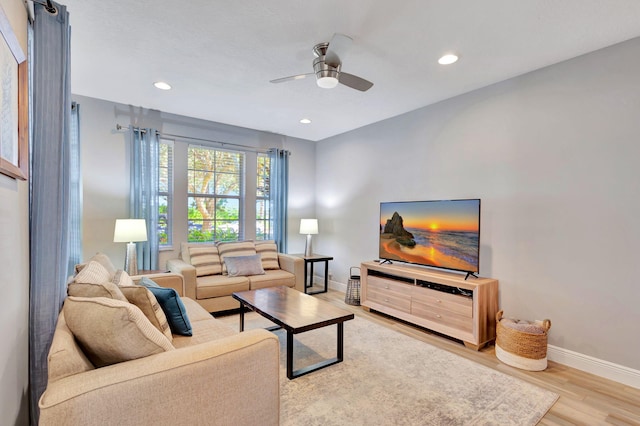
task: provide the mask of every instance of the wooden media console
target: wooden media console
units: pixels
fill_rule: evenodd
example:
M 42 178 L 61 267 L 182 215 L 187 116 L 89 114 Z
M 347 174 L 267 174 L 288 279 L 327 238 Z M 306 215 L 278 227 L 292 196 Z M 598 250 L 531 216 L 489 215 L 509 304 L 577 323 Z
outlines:
M 377 262 L 363 262 L 361 266 L 361 304 L 367 311 L 375 310 L 462 341 L 466 347 L 477 350 L 495 339 L 496 322 L 495 315 L 499 309 L 498 296 L 498 280 L 487 278 L 479 278 L 471 277 L 465 280 L 465 275 L 404 264 L 381 264 Z

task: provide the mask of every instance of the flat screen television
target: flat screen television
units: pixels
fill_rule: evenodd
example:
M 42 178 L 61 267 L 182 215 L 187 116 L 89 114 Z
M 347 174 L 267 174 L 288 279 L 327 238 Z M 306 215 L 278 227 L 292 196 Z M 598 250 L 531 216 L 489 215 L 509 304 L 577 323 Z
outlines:
M 379 256 L 382 261 L 398 261 L 465 272 L 470 273 L 479 273 L 480 210 L 480 199 L 465 199 L 463 200 L 449 200 L 402 202 L 381 202 L 380 207 L 380 223 Z

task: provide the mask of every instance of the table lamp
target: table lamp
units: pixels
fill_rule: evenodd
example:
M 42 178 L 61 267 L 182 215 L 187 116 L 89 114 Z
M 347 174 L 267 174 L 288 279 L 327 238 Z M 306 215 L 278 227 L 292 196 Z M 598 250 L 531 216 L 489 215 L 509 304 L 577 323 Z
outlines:
M 116 221 L 114 233 L 114 242 L 128 242 L 127 246 L 124 269 L 129 275 L 137 275 L 138 271 L 137 266 L 136 242 L 147 241 L 147 232 L 145 219 L 117 219 Z
M 301 219 L 300 226 L 300 234 L 306 234 L 307 236 L 305 248 L 305 256 L 308 257 L 312 256 L 312 234 L 318 234 L 318 223 L 317 219 Z

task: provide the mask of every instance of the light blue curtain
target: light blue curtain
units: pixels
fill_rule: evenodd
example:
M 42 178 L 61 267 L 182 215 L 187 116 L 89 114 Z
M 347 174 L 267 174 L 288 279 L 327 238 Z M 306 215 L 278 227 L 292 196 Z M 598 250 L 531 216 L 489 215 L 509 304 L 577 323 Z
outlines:
M 158 269 L 158 260 L 159 242 L 157 237 L 159 202 L 158 197 L 159 175 L 159 141 L 156 129 L 149 129 L 131 128 L 132 139 L 130 201 L 130 218 L 145 219 L 147 228 L 147 242 L 137 244 L 137 250 L 138 268 L 148 270 Z
M 270 202 L 270 216 L 273 221 L 273 238 L 277 245 L 279 253 L 287 253 L 288 230 L 287 231 L 288 217 L 288 192 L 289 170 L 289 151 L 276 148 L 270 148 L 268 152 L 270 159 L 270 192 L 269 196 Z
M 70 272 L 70 242 L 75 232 L 70 228 L 71 170 L 75 163 L 71 160 L 70 133 L 71 129 L 70 62 L 70 37 L 69 16 L 65 7 L 53 2 L 58 13 L 49 13 L 42 5 L 35 3 L 31 59 L 32 83 L 31 122 L 30 237 L 30 269 L 29 352 L 30 404 L 31 424 L 37 425 L 39 417 L 38 400 L 47 385 L 47 357 L 59 312 L 66 294 L 66 280 Z
M 82 259 L 82 186 L 80 156 L 80 105 L 72 101 L 70 119 L 70 126 L 69 149 L 70 153 L 69 176 L 70 181 L 69 210 L 69 254 L 68 267 L 69 271 L 73 271 L 76 264 L 81 263 Z

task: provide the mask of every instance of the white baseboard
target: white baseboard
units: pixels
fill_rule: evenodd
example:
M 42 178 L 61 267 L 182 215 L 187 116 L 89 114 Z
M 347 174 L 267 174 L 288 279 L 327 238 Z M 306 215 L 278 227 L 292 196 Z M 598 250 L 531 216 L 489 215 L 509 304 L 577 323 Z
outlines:
M 547 354 L 547 359 L 582 371 L 584 371 L 602 377 L 633 387 L 640 389 L 640 371 L 629 368 L 624 366 L 599 359 L 586 355 L 555 346 L 548 345 Z
M 640 389 L 640 370 L 637 370 L 569 350 L 551 345 L 548 345 L 547 358 L 552 361 L 592 374 L 611 380 L 636 388 Z M 343 283 L 335 281 L 329 281 L 329 288 L 337 291 L 346 292 L 347 285 Z

